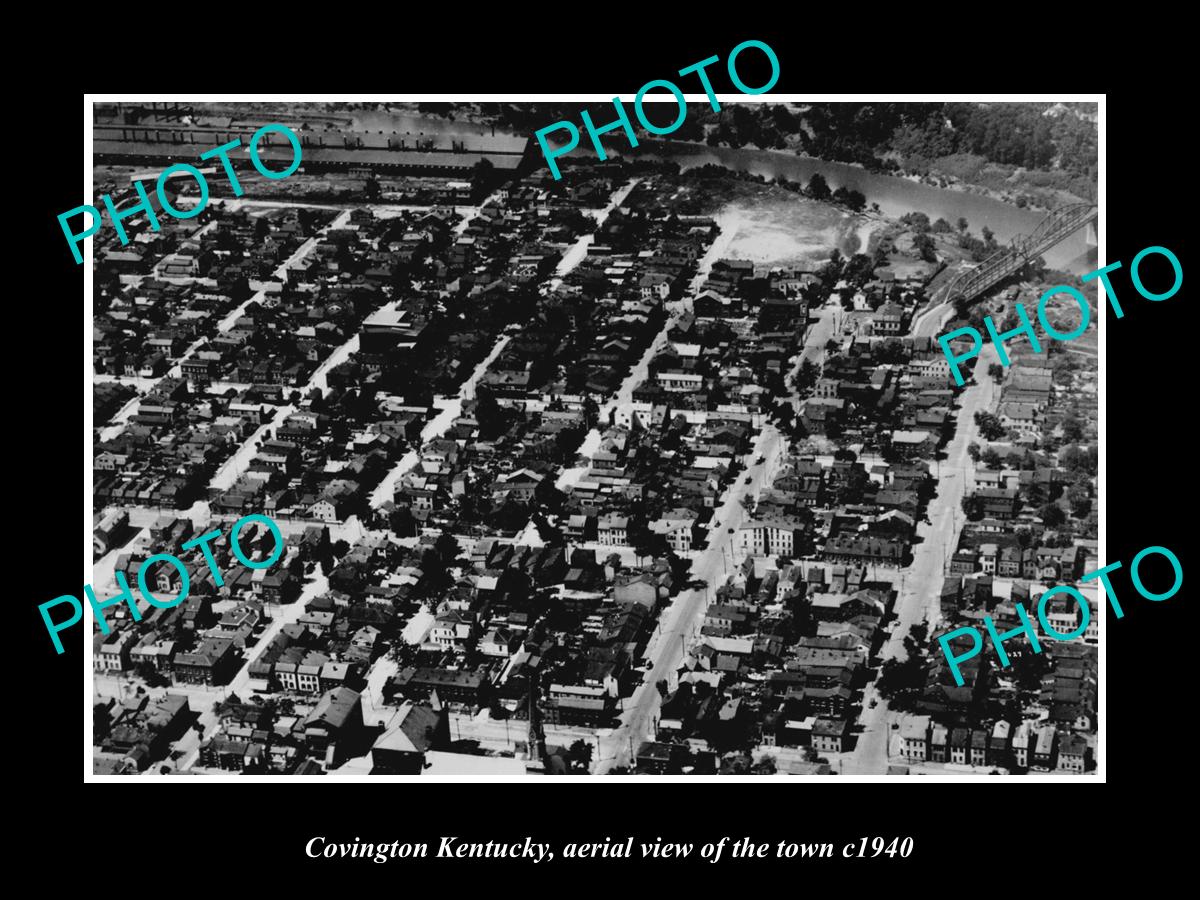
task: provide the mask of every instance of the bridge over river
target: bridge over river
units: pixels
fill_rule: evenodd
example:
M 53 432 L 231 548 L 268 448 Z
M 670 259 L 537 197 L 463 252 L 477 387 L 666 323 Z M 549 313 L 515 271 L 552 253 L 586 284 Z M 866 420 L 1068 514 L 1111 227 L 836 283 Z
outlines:
M 1095 221 L 1098 215 L 1098 206 L 1087 203 L 1078 203 L 1060 207 L 1050 212 L 1030 235 L 1019 235 L 976 266 L 962 269 L 938 289 L 941 301 L 952 301 L 960 297 L 969 302 L 1016 272 L 1079 229 Z

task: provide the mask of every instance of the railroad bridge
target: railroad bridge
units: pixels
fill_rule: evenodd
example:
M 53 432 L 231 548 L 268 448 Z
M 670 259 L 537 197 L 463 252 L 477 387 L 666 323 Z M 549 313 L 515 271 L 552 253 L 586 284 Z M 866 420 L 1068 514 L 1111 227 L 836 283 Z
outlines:
M 1050 212 L 1030 235 L 1017 235 L 1005 246 L 988 257 L 976 267 L 961 270 L 944 288 L 944 299 L 948 301 L 961 297 L 969 302 L 1004 279 L 1013 274 L 1077 230 L 1096 220 L 1099 208 L 1094 204 L 1078 203 L 1060 207 Z

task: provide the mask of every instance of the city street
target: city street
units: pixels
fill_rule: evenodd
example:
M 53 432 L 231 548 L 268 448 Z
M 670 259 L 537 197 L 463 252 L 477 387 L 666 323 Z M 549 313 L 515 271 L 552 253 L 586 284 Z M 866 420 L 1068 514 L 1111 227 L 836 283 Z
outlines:
M 655 685 L 662 679 L 673 684 L 673 676 L 687 652 L 687 642 L 697 636 L 707 602 L 708 588 L 683 590 L 663 613 L 658 627 L 646 651 L 654 666 L 626 703 L 621 726 L 599 737 L 600 749 L 593 770 L 602 775 L 613 767 L 628 765 L 640 742 L 653 737 L 653 722 L 662 699 Z M 729 487 L 713 516 L 708 547 L 693 560 L 690 578 L 703 580 L 709 587 L 721 584 L 739 559 L 735 542 L 737 530 L 748 515 L 742 504 L 743 497 L 757 498 L 763 488 L 771 484 L 787 449 L 788 440 L 773 424 L 765 424 L 751 451 L 741 459 L 746 473 L 740 473 Z M 794 377 L 804 359 L 822 359 L 825 343 L 831 338 L 836 310 L 828 304 L 820 313 L 818 320 L 806 334 L 804 346 L 787 381 L 789 389 L 794 390 Z M 700 272 L 693 283 L 693 290 L 697 289 L 721 250 L 715 244 L 702 262 Z M 756 464 L 759 457 L 765 457 L 764 465 Z M 745 474 L 750 474 L 750 484 L 746 483 Z
M 421 447 L 433 439 L 442 438 L 461 414 L 463 401 L 472 398 L 476 387 L 493 361 L 499 356 L 511 338 L 507 335 L 501 335 L 487 356 L 480 362 L 454 398 L 435 400 L 434 406 L 440 411 L 423 427 L 420 437 Z M 370 495 L 370 504 L 373 509 L 378 509 L 386 502 L 392 499 L 396 485 L 405 473 L 413 469 L 419 461 L 419 448 L 407 452 L 389 472 Z
M 931 635 L 941 619 L 939 606 L 941 581 L 957 542 L 958 532 L 964 522 L 961 501 L 973 470 L 967 451 L 969 443 L 980 440 L 974 417 L 976 411 L 993 409 L 998 387 L 989 376 L 968 385 L 960 396 L 955 435 L 946 448 L 946 459 L 939 464 L 938 493 L 928 507 L 928 522 L 919 522 L 917 531 L 922 543 L 915 545 L 913 562 L 904 572 L 903 586 L 895 604 L 896 619 L 892 624 L 890 633 L 879 654 L 881 662 L 895 658 L 904 658 L 903 640 L 914 623 L 928 622 Z M 887 701 L 879 697 L 873 682 L 865 689 L 860 723 L 864 726 L 854 752 L 843 767 L 844 774 L 885 774 L 888 763 L 888 740 L 892 730 Z M 879 701 L 873 709 L 869 704 L 873 698 Z

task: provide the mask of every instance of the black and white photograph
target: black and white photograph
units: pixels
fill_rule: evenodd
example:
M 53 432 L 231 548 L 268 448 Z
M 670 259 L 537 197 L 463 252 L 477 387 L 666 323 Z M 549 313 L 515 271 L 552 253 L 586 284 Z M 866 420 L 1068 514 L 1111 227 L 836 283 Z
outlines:
M 91 205 L 60 218 L 63 257 L 89 279 L 92 578 L 87 589 L 44 606 L 45 643 L 87 644 L 89 779 L 534 781 L 538 778 L 678 780 L 792 776 L 830 780 L 1103 779 L 1100 625 L 1109 603 L 1102 585 L 1100 419 L 1103 228 L 1103 97 L 815 101 L 777 91 L 756 96 L 719 85 L 720 104 L 681 79 L 687 103 L 662 90 L 623 99 L 364 101 L 94 99 L 90 104 Z M 1165 291 L 1171 267 L 1164 257 L 1143 262 L 1146 285 Z M 1145 305 L 1123 281 L 1122 303 Z

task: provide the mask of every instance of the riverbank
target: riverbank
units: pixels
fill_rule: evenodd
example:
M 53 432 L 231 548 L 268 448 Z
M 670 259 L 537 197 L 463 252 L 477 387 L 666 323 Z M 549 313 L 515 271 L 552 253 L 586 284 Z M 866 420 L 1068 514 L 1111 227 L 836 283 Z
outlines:
M 932 170 L 923 174 L 902 169 L 893 174 L 915 183 L 943 190 L 955 191 L 984 197 L 1011 205 L 1015 208 L 1047 213 L 1059 206 L 1076 203 L 1095 202 L 1064 189 L 1032 184 L 1027 182 L 1056 174 L 1031 171 L 1023 169 L 1015 169 L 1011 175 L 1004 176 L 1002 171 L 995 171 L 995 177 L 1012 183 L 1012 188 L 1005 189 L 989 186 L 975 181 L 964 179 L 943 170 Z M 989 164 L 989 168 L 1000 169 Z
M 922 162 L 920 167 L 927 171 L 902 166 L 896 170 L 868 169 L 863 163 L 821 159 L 787 149 L 735 148 L 722 145 L 714 147 L 699 141 L 645 141 L 665 157 L 713 150 L 762 153 L 786 160 L 795 160 L 811 165 L 836 165 L 858 170 L 869 176 L 896 178 L 927 187 L 984 197 L 1010 206 L 1014 209 L 1035 212 L 1047 212 L 1066 203 L 1093 202 L 1070 191 L 1043 182 L 1071 178 L 1064 173 L 1035 171 L 992 163 L 980 157 L 961 154 Z M 963 176 L 965 171 L 974 171 L 988 178 L 986 183 Z M 1011 185 L 1005 189 L 997 186 L 998 180 L 1007 182 Z

